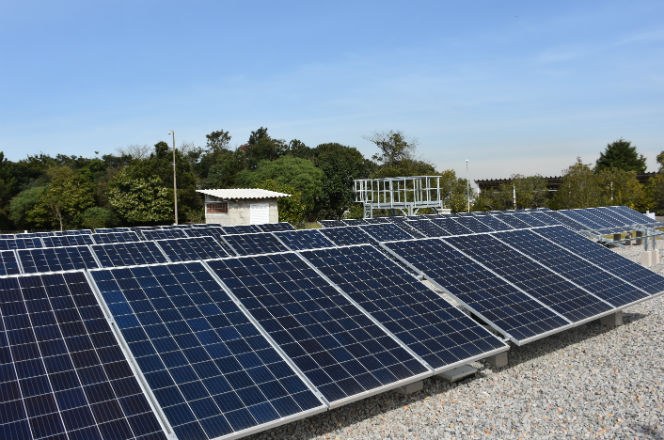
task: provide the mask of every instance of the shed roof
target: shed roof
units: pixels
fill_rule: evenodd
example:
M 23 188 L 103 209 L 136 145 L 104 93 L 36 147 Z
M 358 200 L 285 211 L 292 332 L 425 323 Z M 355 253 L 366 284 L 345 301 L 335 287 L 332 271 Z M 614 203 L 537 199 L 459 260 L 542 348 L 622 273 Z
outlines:
M 283 193 L 272 191 L 256 188 L 231 188 L 227 189 L 208 189 L 196 190 L 197 192 L 221 199 L 233 200 L 244 199 L 272 199 L 277 198 L 290 197 L 290 194 Z

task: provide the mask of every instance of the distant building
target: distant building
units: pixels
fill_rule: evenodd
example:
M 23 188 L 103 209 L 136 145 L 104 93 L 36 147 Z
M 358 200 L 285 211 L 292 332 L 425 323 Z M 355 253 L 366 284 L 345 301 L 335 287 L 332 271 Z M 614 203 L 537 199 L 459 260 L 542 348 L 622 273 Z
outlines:
M 279 198 L 291 196 L 287 194 L 256 188 L 235 188 L 231 189 L 205 189 L 196 191 L 205 196 L 205 223 L 210 224 L 218 224 L 228 226 L 273 223 L 279 223 L 279 216 L 277 202 Z

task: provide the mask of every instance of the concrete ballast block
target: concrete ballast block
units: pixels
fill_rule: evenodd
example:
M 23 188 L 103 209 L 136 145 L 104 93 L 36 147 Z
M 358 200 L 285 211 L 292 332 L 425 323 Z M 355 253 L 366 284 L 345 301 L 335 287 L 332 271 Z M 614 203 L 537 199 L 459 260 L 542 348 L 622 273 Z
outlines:
M 401 387 L 396 389 L 398 393 L 406 395 L 407 394 L 411 394 L 419 391 L 423 389 L 423 381 L 419 381 Z

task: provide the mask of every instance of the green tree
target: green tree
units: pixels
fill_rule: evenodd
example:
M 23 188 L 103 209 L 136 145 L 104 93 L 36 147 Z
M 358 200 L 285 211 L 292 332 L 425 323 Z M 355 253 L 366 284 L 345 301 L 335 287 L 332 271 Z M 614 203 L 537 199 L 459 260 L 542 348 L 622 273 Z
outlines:
M 415 142 L 407 140 L 401 131 L 391 131 L 375 133 L 369 140 L 378 147 L 379 152 L 373 155 L 372 159 L 383 165 L 390 165 L 396 162 L 399 162 L 405 159 L 412 159 L 412 155 L 415 148 Z
M 266 160 L 275 160 L 282 156 L 286 153 L 288 148 L 284 140 L 276 139 L 272 138 L 268 133 L 268 129 L 263 126 L 251 133 L 248 142 L 238 148 L 238 152 L 246 169 L 253 170 L 258 166 L 259 162 Z
M 589 165 L 582 163 L 581 159 L 577 157 L 577 161 L 564 172 L 560 187 L 557 192 L 552 201 L 552 208 L 560 209 L 583 208 L 597 206 L 601 205 L 601 191 L 598 180 Z
M 127 167 L 114 176 L 109 185 L 109 204 L 125 224 L 161 224 L 172 222 L 174 217 L 173 212 L 173 189 L 166 186 L 159 176 L 146 176 L 139 174 L 132 174 L 132 167 Z
M 291 188 L 294 198 L 289 201 L 284 199 L 280 199 L 280 209 L 286 205 L 299 198 L 302 205 L 302 218 L 297 221 L 313 219 L 318 203 L 323 195 L 323 185 L 325 177 L 324 173 L 309 160 L 288 156 L 284 156 L 272 161 L 265 160 L 260 162 L 255 170 L 244 170 L 238 176 L 237 183 L 243 186 L 263 188 Z
M 497 189 L 493 190 L 483 191 L 478 197 L 476 209 L 489 210 L 501 210 L 514 209 L 516 195 L 516 209 L 545 207 L 549 205 L 549 198 L 546 178 L 538 175 L 530 176 L 526 176 L 515 174 L 506 182 L 500 184 Z
M 9 217 L 9 204 L 12 197 L 16 194 L 17 182 L 13 174 L 13 164 L 4 157 L 4 153 L 0 150 L 0 230 L 12 229 L 13 225 Z
M 646 158 L 637 152 L 636 147 L 631 145 L 631 142 L 621 138 L 606 146 L 606 149 L 602 152 L 597 160 L 594 171 L 599 172 L 605 169 L 614 168 L 626 171 L 634 171 L 638 174 L 643 174 L 646 170 Z
M 113 226 L 116 223 L 113 211 L 107 208 L 97 206 L 89 208 L 83 212 L 82 216 L 81 227 L 94 229 Z
M 636 171 L 626 171 L 615 168 L 610 168 L 602 170 L 596 174 L 601 199 L 599 204 L 604 206 L 613 205 L 624 205 L 639 210 L 645 210 L 648 206 L 645 187 L 637 179 Z
M 87 209 L 94 206 L 93 188 L 90 181 L 78 172 L 67 166 L 55 166 L 48 169 L 47 173 L 49 180 L 41 202 L 46 206 L 53 216 L 55 221 L 53 226 L 57 227 L 61 230 L 79 228 L 82 222 L 82 213 Z
M 35 186 L 26 189 L 17 194 L 11 199 L 9 209 L 9 216 L 16 228 L 21 230 L 42 229 L 49 229 L 52 223 L 52 217 L 45 206 L 42 202 L 46 188 L 45 186 Z
M 340 218 L 353 202 L 354 198 L 353 194 L 354 178 L 367 178 L 371 165 L 356 148 L 334 143 L 319 144 L 313 151 L 313 163 L 324 172 L 325 177 L 322 190 L 322 195 L 318 207 L 317 218 Z

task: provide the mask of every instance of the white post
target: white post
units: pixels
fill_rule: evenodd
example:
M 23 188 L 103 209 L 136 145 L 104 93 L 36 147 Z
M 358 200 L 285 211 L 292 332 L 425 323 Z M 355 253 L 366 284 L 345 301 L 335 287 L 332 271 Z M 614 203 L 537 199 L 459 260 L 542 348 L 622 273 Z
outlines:
M 469 158 L 465 160 L 466 167 L 467 187 L 467 212 L 470 212 L 470 186 L 469 167 Z
M 173 160 L 173 178 L 174 200 L 174 224 L 177 225 L 178 223 L 178 212 L 177 193 L 176 170 L 176 152 L 175 137 L 175 133 L 173 129 L 168 133 L 172 135 Z

